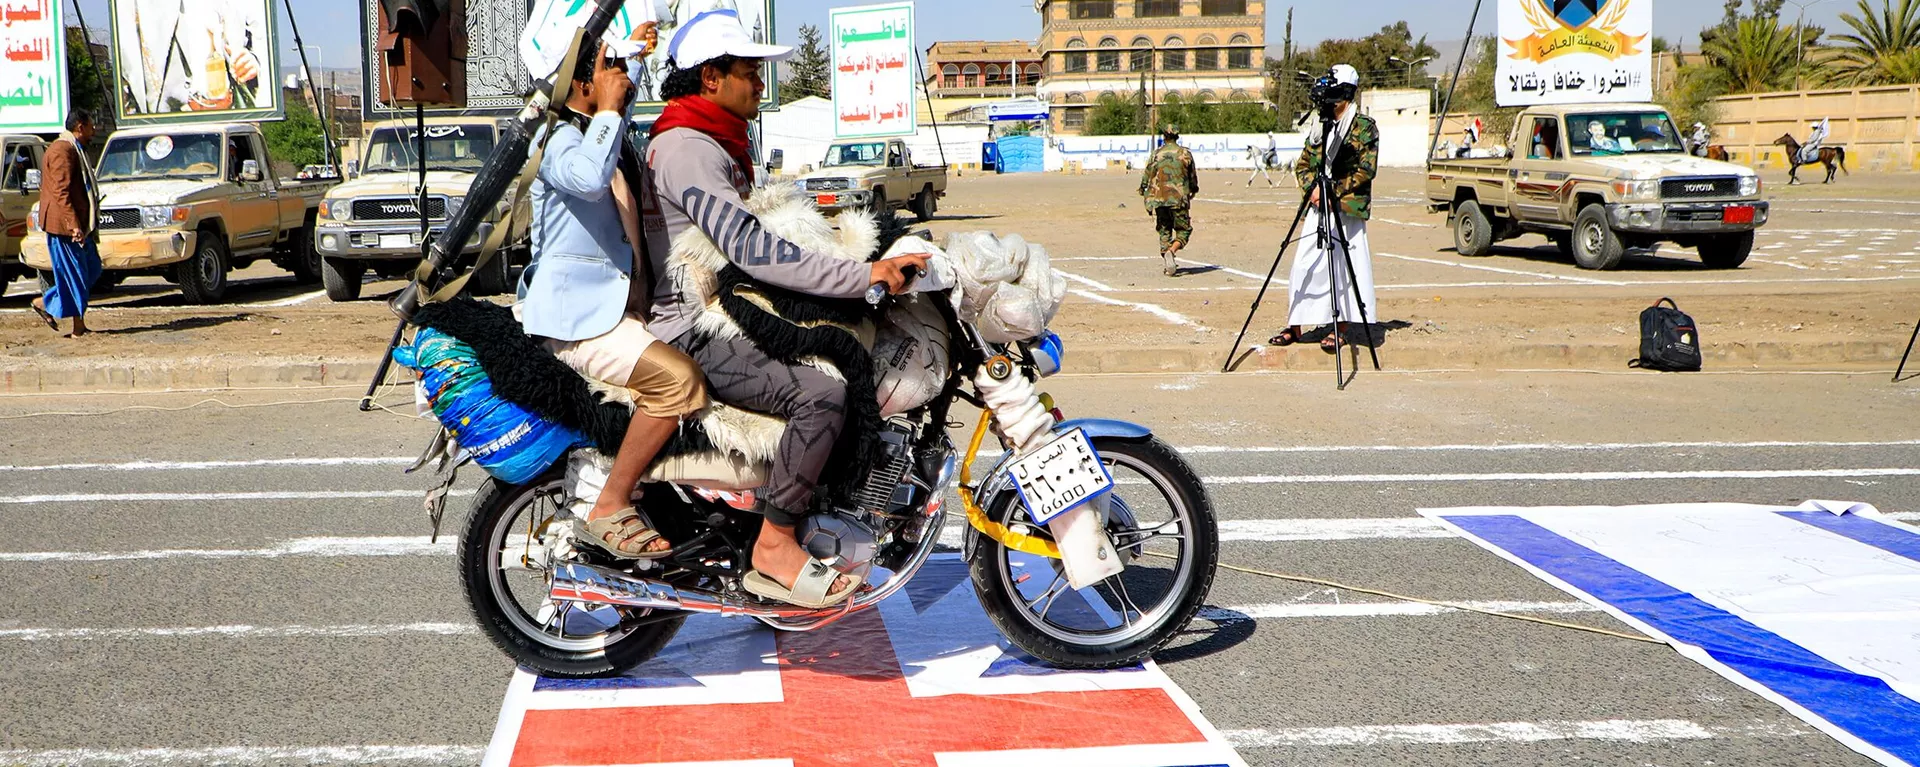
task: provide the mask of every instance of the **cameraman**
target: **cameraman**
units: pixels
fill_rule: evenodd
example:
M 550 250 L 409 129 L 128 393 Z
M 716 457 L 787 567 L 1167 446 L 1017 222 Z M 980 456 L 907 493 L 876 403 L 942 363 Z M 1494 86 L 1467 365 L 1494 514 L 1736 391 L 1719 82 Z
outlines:
M 1355 300 L 1355 287 L 1367 306 L 1376 306 L 1366 226 L 1370 214 L 1371 190 L 1377 171 L 1379 137 L 1376 123 L 1356 109 L 1359 78 L 1356 68 L 1344 64 L 1335 66 L 1315 84 L 1313 96 L 1321 118 L 1307 135 L 1304 150 L 1295 164 L 1295 174 L 1308 199 L 1309 208 L 1291 272 L 1289 327 L 1268 341 L 1274 346 L 1287 346 L 1301 341 L 1303 326 L 1328 324 L 1334 320 L 1334 301 L 1338 299 L 1341 318 L 1361 316 Z M 1324 245 L 1316 233 L 1323 227 L 1319 180 L 1323 168 L 1329 168 L 1337 209 L 1338 229 Z M 1329 334 L 1319 344 L 1328 353 L 1338 352 L 1336 336 Z M 1342 233 L 1350 248 L 1351 275 L 1338 238 Z M 1341 320 L 1338 330 L 1341 338 L 1349 337 L 1349 321 Z

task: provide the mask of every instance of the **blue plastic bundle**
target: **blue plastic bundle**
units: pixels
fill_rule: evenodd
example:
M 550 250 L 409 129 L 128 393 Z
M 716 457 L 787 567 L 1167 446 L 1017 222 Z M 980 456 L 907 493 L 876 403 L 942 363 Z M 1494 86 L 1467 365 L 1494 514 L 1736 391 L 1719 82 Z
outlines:
M 456 339 L 432 329 L 418 329 L 412 344 L 395 348 L 394 361 L 418 372 L 433 412 L 456 444 L 468 452 L 485 471 L 502 481 L 518 485 L 532 480 L 576 446 L 590 444 L 584 434 L 551 422 L 497 396 L 473 349 Z

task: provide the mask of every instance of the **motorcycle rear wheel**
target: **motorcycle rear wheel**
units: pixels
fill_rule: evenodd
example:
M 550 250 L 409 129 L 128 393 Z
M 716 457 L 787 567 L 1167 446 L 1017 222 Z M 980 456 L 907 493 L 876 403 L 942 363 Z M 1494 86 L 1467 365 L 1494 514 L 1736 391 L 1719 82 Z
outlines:
M 650 659 L 666 646 L 685 620 L 685 615 L 663 618 L 648 611 L 614 607 L 587 610 L 571 605 L 553 605 L 545 599 L 550 577 L 547 566 L 533 558 L 544 536 L 567 535 L 568 520 L 553 518 L 564 498 L 562 470 L 556 469 L 524 485 L 510 485 L 491 478 L 483 484 L 472 505 L 459 545 L 459 568 L 468 603 L 479 625 L 492 642 L 520 665 L 543 676 L 569 678 L 616 676 Z
M 1197 614 L 1207 595 L 1218 564 L 1218 531 L 1211 502 L 1196 472 L 1170 445 L 1151 437 L 1144 439 L 1096 438 L 1092 441 L 1119 485 L 1113 488 L 1107 532 L 1116 550 L 1130 561 L 1127 570 L 1087 589 L 1073 590 L 1066 583 L 1059 561 L 1020 553 L 983 538 L 969 565 L 974 590 L 988 616 L 1015 647 L 1055 667 L 1077 669 L 1112 669 L 1138 664 L 1171 641 Z M 985 511 L 991 519 L 1045 537 L 1044 529 L 1033 526 L 1015 492 L 1001 492 Z M 1165 595 L 1156 600 L 1134 598 L 1163 590 Z

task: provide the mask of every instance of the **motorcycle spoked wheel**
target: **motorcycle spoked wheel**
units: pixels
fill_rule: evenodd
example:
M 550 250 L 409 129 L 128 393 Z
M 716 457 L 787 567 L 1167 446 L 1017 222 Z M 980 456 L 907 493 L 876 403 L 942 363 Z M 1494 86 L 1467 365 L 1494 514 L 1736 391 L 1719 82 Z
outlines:
M 1124 507 L 1110 517 L 1106 530 L 1116 550 L 1129 561 L 1125 571 L 1089 588 L 1072 591 L 1057 560 L 1014 551 L 983 537 L 969 566 L 973 586 L 985 612 L 1014 646 L 1053 666 L 1074 669 L 1112 669 L 1137 664 L 1171 641 L 1196 615 L 1208 593 L 1218 560 L 1218 531 L 1211 502 L 1196 472 L 1170 445 L 1151 437 L 1144 439 L 1096 438 L 1091 440 L 1116 481 L 1113 504 Z M 1044 529 L 1035 529 L 1015 491 L 1001 493 L 986 512 L 991 519 L 1045 537 Z M 1134 517 L 1131 526 L 1122 517 Z
M 459 569 L 470 608 L 487 637 L 521 666 L 545 676 L 572 678 L 614 676 L 647 661 L 667 645 L 686 618 L 682 615 L 664 618 L 649 611 L 607 606 L 587 609 L 571 604 L 554 605 L 547 602 L 548 570 L 528 558 L 542 548 L 541 535 L 567 535 L 567 521 L 554 519 L 564 500 L 563 471 L 557 468 L 526 484 L 512 486 L 489 477 L 478 492 L 459 543 Z

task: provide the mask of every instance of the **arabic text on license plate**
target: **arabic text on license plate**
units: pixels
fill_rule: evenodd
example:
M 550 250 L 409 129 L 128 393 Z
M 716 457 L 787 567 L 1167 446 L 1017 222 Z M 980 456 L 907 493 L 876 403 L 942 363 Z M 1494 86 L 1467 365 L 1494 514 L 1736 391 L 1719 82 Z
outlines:
M 837 204 L 838 200 L 837 195 L 833 194 L 821 194 L 816 196 L 816 204 L 823 206 L 829 206 Z
M 1723 222 L 1735 224 L 1748 224 L 1753 222 L 1755 217 L 1755 208 L 1751 206 L 1728 206 L 1723 209 Z
M 1110 474 L 1082 430 L 1076 429 L 1017 460 L 1010 466 L 1009 471 L 1034 521 L 1043 524 L 1111 488 L 1113 484 Z
M 414 247 L 415 243 L 413 239 L 413 235 L 407 234 L 382 234 L 379 239 L 380 247 L 385 249 L 406 248 L 410 248 Z

